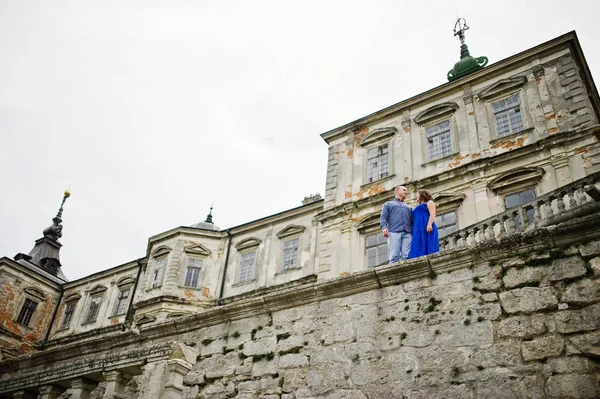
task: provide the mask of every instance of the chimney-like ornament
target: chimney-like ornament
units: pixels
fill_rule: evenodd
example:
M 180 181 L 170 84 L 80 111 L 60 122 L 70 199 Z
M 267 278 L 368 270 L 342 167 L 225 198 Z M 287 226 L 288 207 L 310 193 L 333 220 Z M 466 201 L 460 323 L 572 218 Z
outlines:
M 460 55 L 461 59 L 455 64 L 453 69 L 448 72 L 447 77 L 450 82 L 455 80 L 482 69 L 488 64 L 488 58 L 484 56 L 475 58 L 470 55 L 468 48 L 465 42 L 465 31 L 469 29 L 464 18 L 458 18 L 454 27 L 454 36 L 458 36 L 461 43 L 461 51 Z

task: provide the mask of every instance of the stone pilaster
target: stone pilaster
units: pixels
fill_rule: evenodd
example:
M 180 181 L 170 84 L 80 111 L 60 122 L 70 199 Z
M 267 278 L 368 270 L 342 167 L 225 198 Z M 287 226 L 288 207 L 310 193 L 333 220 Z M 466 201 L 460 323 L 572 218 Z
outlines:
M 39 399 L 56 399 L 63 393 L 65 389 L 62 389 L 64 388 L 53 385 L 44 385 L 46 386 L 41 386 L 39 389 L 40 394 L 38 398 Z
M 102 399 L 124 399 L 125 397 L 124 393 L 123 393 L 125 385 L 129 379 L 127 375 L 120 371 L 115 370 L 102 373 L 105 381 L 106 381 L 106 388 Z
M 97 385 L 94 381 L 88 379 L 83 377 L 79 377 L 71 380 L 72 395 L 69 399 L 89 399 L 90 395 L 93 390 Z
M 168 375 L 168 379 L 165 385 L 164 399 L 181 399 L 183 390 L 183 377 L 194 367 L 189 363 L 180 359 L 169 359 L 167 365 Z
M 539 96 L 546 125 L 546 130 L 548 134 L 557 133 L 559 130 L 553 105 L 551 100 L 551 96 L 546 83 L 545 70 L 543 65 L 539 64 L 539 60 L 536 60 L 537 64 L 533 66 L 533 74 L 536 81 Z
M 551 156 L 551 162 L 554 168 L 558 187 L 566 185 L 572 181 L 571 173 L 569 167 L 569 160 L 565 154 L 559 154 Z

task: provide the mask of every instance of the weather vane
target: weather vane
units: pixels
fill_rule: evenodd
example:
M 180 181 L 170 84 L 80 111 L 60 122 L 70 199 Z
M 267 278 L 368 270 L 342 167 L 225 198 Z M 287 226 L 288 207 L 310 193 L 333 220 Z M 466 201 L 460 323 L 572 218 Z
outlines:
M 469 29 L 464 18 L 458 18 L 455 24 L 454 29 L 454 36 L 459 36 L 459 37 L 461 44 L 464 44 L 465 40 L 465 31 Z

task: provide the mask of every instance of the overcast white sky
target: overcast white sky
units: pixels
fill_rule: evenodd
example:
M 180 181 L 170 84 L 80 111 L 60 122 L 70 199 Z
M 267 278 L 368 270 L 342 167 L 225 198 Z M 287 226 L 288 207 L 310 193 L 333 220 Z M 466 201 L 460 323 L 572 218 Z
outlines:
M 324 192 L 327 149 L 319 134 L 446 82 L 446 73 L 459 58 L 459 41 L 451 35 L 457 12 L 468 21 L 467 42 L 473 56 L 487 55 L 492 63 L 575 29 L 595 78 L 600 81 L 600 32 L 597 1 L 359 1 L 179 1 L 57 1 L 1 1 L 0 6 L 0 209 L 0 257 L 29 252 L 56 213 L 65 188 L 73 192 L 65 206 L 61 258 L 65 274 L 72 280 L 144 256 L 148 237 L 171 228 L 204 220 L 213 201 L 215 223 L 223 229 L 298 206 L 305 195 Z

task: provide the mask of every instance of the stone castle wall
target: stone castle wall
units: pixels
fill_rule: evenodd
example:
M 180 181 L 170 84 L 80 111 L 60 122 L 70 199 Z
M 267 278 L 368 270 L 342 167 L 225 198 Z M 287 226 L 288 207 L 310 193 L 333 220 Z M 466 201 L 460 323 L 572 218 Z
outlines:
M 600 393 L 600 233 L 597 228 L 600 216 L 593 215 L 486 244 L 384 267 L 326 281 L 308 279 L 258 294 L 231 298 L 224 305 L 200 314 L 150 326 L 140 326 L 138 331 L 107 332 L 38 354 L 8 365 L 21 370 L 1 370 L 0 392 L 14 391 L 18 386 L 35 386 L 84 375 L 91 381 L 101 379 L 102 373 L 119 369 L 129 380 L 124 392 L 127 398 L 272 398 L 598 398 Z M 102 397 L 106 383 L 100 384 L 91 397 Z M 69 397 L 70 389 L 62 397 Z

